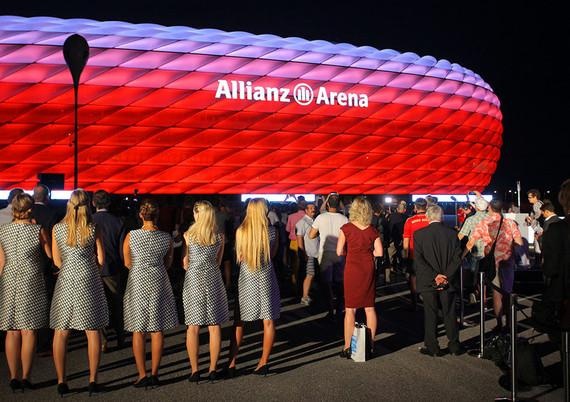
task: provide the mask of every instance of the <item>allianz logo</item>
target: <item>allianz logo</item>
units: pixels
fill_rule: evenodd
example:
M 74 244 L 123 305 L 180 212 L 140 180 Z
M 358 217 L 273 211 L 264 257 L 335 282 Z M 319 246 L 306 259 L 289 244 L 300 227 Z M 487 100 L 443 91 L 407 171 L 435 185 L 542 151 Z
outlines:
M 341 92 L 329 91 L 324 87 L 317 87 L 316 94 L 312 87 L 305 83 L 299 83 L 294 87 L 292 92 L 289 88 L 266 87 L 262 86 L 254 86 L 251 81 L 227 80 L 218 80 L 218 86 L 216 91 L 215 98 L 220 99 L 245 100 L 258 101 L 268 101 L 288 103 L 294 101 L 300 105 L 305 106 L 309 105 L 313 102 L 318 105 L 337 105 L 339 106 L 368 108 L 368 96 L 365 94 L 360 94 L 352 92 Z

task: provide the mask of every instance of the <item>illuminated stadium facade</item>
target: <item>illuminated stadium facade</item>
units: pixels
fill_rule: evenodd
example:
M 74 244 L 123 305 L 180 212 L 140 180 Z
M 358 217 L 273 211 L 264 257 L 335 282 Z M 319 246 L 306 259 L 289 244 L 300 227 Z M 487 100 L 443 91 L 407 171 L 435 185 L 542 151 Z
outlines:
M 33 187 L 39 173 L 64 173 L 66 190 L 73 187 L 73 90 L 62 52 L 63 41 L 73 32 L 85 36 L 92 50 L 79 87 L 79 185 L 89 190 L 103 188 L 116 193 L 194 193 L 325 193 L 333 190 L 348 194 L 464 193 L 473 189 L 482 190 L 489 182 L 499 160 L 502 137 L 500 102 L 488 84 L 473 72 L 454 63 L 416 54 L 318 41 L 206 29 L 43 17 L 27 18 L 0 15 L 0 188 Z

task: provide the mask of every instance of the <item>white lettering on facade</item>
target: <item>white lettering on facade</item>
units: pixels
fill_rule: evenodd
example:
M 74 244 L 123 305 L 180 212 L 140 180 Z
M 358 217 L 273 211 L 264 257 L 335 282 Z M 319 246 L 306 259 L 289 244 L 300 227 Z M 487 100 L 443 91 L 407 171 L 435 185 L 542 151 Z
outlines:
M 254 86 L 251 81 L 223 80 L 218 80 L 218 86 L 215 95 L 216 100 L 221 98 L 239 100 L 267 101 L 291 103 L 291 88 L 283 88 Z M 350 92 L 345 92 L 327 91 L 326 87 L 319 87 L 314 102 L 319 105 L 337 105 L 347 107 L 355 107 L 368 108 L 368 96 L 365 94 L 361 94 Z M 301 106 L 305 106 L 313 103 L 312 89 L 308 84 L 300 83 L 295 86 L 294 100 Z

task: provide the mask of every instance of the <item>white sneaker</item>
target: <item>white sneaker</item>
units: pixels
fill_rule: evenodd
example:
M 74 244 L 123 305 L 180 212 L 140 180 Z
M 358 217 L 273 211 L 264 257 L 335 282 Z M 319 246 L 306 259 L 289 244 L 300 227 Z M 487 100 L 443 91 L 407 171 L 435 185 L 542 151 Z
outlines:
M 469 303 L 472 304 L 476 304 L 477 302 L 477 298 L 475 294 L 474 293 L 470 293 L 469 296 Z
M 300 303 L 305 306 L 309 306 L 311 304 L 312 300 L 310 297 L 302 297 Z

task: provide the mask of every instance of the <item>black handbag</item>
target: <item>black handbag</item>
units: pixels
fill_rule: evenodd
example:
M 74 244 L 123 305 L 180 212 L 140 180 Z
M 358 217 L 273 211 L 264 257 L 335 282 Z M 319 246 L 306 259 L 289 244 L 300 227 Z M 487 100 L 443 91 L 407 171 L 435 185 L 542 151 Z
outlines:
M 496 274 L 496 265 L 494 253 L 497 240 L 502 226 L 503 221 L 503 217 L 501 213 L 500 225 L 498 229 L 497 234 L 489 251 L 483 258 L 479 260 L 479 271 L 484 272 L 487 279 L 491 281 L 495 278 Z

